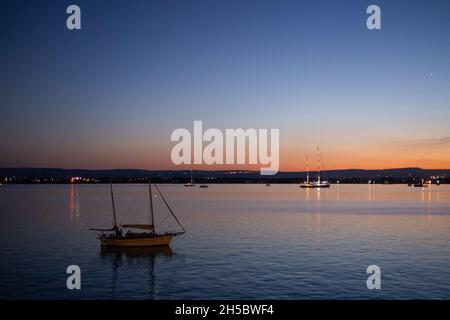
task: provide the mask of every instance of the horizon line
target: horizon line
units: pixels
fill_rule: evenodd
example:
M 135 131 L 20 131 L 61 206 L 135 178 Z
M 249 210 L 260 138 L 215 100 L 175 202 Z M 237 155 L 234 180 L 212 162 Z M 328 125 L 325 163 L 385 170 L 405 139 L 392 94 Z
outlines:
M 246 169 L 224 169 L 220 170 L 216 169 L 211 170 L 209 169 L 152 169 L 130 168 L 123 168 L 101 169 L 74 168 L 49 167 L 0 167 L 0 170 L 40 169 L 43 170 L 63 170 L 68 171 L 72 170 L 89 171 L 110 171 L 127 170 L 150 171 L 170 171 L 174 172 L 190 171 L 217 172 L 234 172 L 238 171 L 243 172 L 260 172 L 256 169 L 254 170 Z M 415 170 L 432 170 L 436 171 L 443 170 L 445 171 L 450 170 L 450 168 L 433 168 L 411 167 L 393 167 L 395 168 L 373 169 L 350 168 L 344 169 L 325 169 L 320 171 L 324 172 L 331 171 L 376 171 L 399 170 L 408 170 L 406 169 Z M 305 170 L 293 171 L 289 171 L 279 170 L 277 174 L 281 173 L 285 173 L 308 172 Z M 320 170 L 308 170 L 311 172 L 317 172 Z

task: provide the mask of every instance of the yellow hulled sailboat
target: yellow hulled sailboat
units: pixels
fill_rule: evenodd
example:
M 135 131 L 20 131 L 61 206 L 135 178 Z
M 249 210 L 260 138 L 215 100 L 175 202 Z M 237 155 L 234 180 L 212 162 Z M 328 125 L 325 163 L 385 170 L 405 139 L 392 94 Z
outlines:
M 164 246 L 168 246 L 173 238 L 178 235 L 184 234 L 185 230 L 176 216 L 168 204 L 160 190 L 155 183 L 154 186 L 172 216 L 181 228 L 181 231 L 175 232 L 156 233 L 154 214 L 152 189 L 152 185 L 149 181 L 149 192 L 150 222 L 149 224 L 125 224 L 118 226 L 116 216 L 114 197 L 113 189 L 111 183 L 110 186 L 113 214 L 113 220 L 114 224 L 112 228 L 104 229 L 95 228 L 89 230 L 99 231 L 101 232 L 98 238 L 100 241 L 102 247 L 143 247 Z

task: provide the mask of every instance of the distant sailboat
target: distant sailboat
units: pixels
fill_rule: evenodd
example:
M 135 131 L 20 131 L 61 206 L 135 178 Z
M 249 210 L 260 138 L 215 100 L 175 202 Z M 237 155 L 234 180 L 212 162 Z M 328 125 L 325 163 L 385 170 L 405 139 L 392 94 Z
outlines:
M 422 179 L 421 182 L 416 183 L 415 182 L 414 187 L 427 187 L 431 186 L 431 180 L 424 181 L 426 180 Z
M 321 159 L 319 147 L 317 147 L 318 170 L 318 176 L 316 181 L 309 182 L 309 177 L 308 158 L 307 159 L 307 181 L 300 185 L 301 188 L 327 188 L 331 187 L 329 182 L 325 180 L 321 180 L 321 170 L 320 163 Z
M 169 206 L 160 190 L 156 184 L 154 186 L 170 213 L 181 228 L 182 231 L 176 232 L 168 232 L 161 234 L 157 233 L 155 228 L 153 204 L 152 185 L 149 181 L 149 195 L 150 217 L 150 224 L 124 224 L 118 227 L 116 217 L 114 198 L 112 184 L 110 186 L 114 224 L 112 228 L 106 229 L 89 229 L 102 232 L 98 237 L 102 247 L 108 246 L 115 247 L 140 247 L 163 246 L 169 245 L 173 237 L 177 235 L 184 234 L 185 230 Z M 136 232 L 131 230 L 146 230 L 143 232 Z M 124 235 L 123 233 L 123 229 L 129 229 Z
M 193 182 L 193 173 L 191 168 L 190 175 L 190 182 L 187 183 L 183 186 L 188 187 L 194 187 L 195 185 Z

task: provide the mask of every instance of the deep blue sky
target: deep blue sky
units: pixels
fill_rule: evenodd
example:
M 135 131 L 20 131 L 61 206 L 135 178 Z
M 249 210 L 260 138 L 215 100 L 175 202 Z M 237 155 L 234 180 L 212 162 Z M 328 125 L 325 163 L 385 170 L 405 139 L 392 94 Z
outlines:
M 282 169 L 302 168 L 305 154 L 320 144 L 331 168 L 412 166 L 433 167 L 450 167 L 450 1 L 267 1 L 263 0 L 155 1 L 97 1 L 3 1 L 0 13 L 0 166 L 28 166 L 106 168 L 170 168 L 170 133 L 179 126 L 191 129 L 193 120 L 203 120 L 206 127 L 229 128 L 279 128 L 281 132 Z M 77 3 L 82 9 L 82 31 L 68 31 L 65 26 L 66 6 Z M 382 30 L 370 31 L 366 28 L 366 7 L 377 3 L 382 9 Z

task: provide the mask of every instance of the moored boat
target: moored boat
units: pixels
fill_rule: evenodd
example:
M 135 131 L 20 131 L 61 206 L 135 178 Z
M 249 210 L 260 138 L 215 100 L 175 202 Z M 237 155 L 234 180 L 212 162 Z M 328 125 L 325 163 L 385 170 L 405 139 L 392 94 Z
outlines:
M 117 223 L 112 183 L 110 186 L 113 214 L 113 220 L 114 224 L 112 228 L 106 229 L 101 229 L 95 228 L 89 230 L 99 231 L 101 232 L 98 238 L 100 241 L 102 247 L 141 247 L 164 246 L 168 246 L 174 237 L 185 233 L 185 230 L 178 219 L 173 212 L 156 184 L 154 186 L 172 216 L 181 228 L 181 231 L 175 232 L 156 233 L 153 204 L 152 185 L 149 181 L 149 208 L 150 206 L 149 224 L 123 224 L 119 227 Z M 144 231 L 135 231 L 137 230 L 146 230 Z
M 330 183 L 326 180 L 322 180 L 321 177 L 321 170 L 320 163 L 321 159 L 319 147 L 317 147 L 318 170 L 318 172 L 317 181 L 310 181 L 309 176 L 309 168 L 308 157 L 306 158 L 307 166 L 307 180 L 303 182 L 300 186 L 302 188 L 328 188 L 330 187 Z
M 416 183 L 415 182 L 414 187 L 427 187 L 431 186 L 431 180 L 424 181 L 426 180 L 422 179 L 421 182 Z

